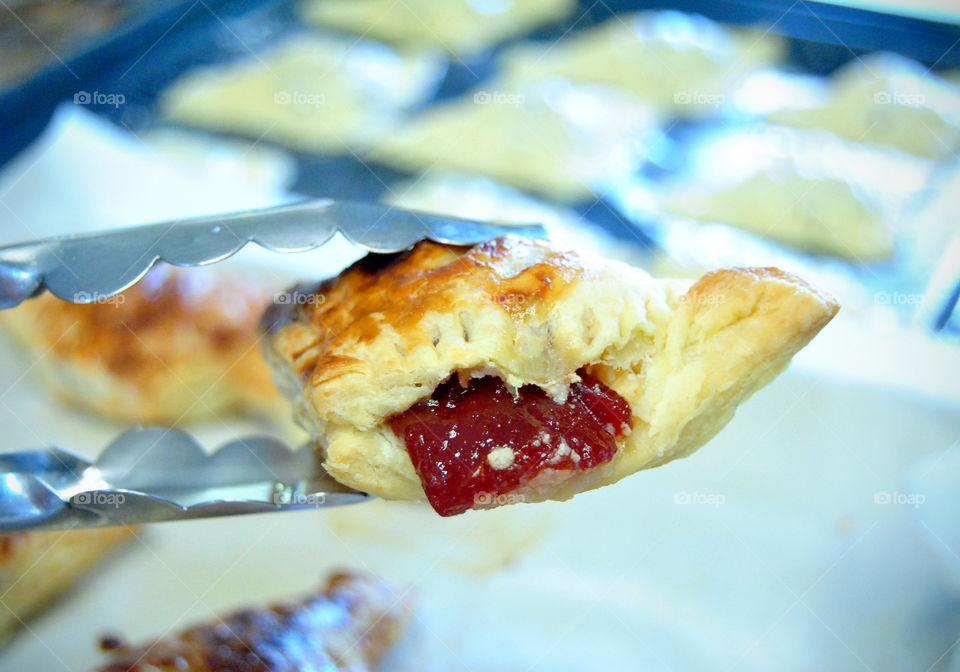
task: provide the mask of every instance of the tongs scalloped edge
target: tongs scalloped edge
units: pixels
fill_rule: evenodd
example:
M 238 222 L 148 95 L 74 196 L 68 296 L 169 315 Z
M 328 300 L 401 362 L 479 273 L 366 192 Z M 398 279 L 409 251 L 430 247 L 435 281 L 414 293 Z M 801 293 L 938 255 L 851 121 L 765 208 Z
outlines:
M 279 440 L 262 437 L 239 438 L 208 456 L 194 438 L 180 430 L 160 428 L 135 428 L 117 438 L 94 463 L 59 448 L 0 454 L 0 532 L 121 525 L 295 509 L 328 507 L 363 501 L 370 496 L 341 485 L 326 473 L 311 445 L 293 451 Z M 355 245 L 370 252 L 391 253 L 405 250 L 424 239 L 451 245 L 473 245 L 508 233 L 543 239 L 547 233 L 541 224 L 495 224 L 417 212 L 384 205 L 328 200 L 312 200 L 289 205 L 34 241 L 0 248 L 0 309 L 10 308 L 47 289 L 60 298 L 75 303 L 97 303 L 134 285 L 158 260 L 184 267 L 211 264 L 232 256 L 250 242 L 279 253 L 306 251 L 323 245 L 338 232 Z
M 124 525 L 240 514 L 329 507 L 365 501 L 370 496 L 341 485 L 325 472 L 311 444 L 294 450 L 274 437 L 247 437 L 230 442 L 208 455 L 194 437 L 175 428 L 137 427 L 119 436 L 93 463 L 60 448 L 0 454 L 0 533 Z
M 109 230 L 96 233 L 48 238 L 0 248 L 0 309 L 13 307 L 47 288 L 61 299 L 75 303 L 93 303 L 109 298 L 136 283 L 158 260 L 181 266 L 207 265 L 227 259 L 250 242 L 279 253 L 303 252 L 323 245 L 338 232 L 358 247 L 376 253 L 400 252 L 425 239 L 452 245 L 476 244 L 507 233 L 542 238 L 547 234 L 540 224 L 496 224 L 400 209 L 387 205 L 320 199 L 267 208 Z

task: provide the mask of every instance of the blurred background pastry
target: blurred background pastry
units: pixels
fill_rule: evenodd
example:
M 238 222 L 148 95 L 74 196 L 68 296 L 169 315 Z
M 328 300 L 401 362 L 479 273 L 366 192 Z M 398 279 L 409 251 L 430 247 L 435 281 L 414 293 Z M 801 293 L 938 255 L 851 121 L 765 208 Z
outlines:
M 303 0 L 301 11 L 305 21 L 321 26 L 337 28 L 403 47 L 414 48 L 439 48 L 460 56 L 468 57 L 503 40 L 568 17 L 577 5 L 573 0 L 449 0 L 445 2 L 434 2 L 430 0 L 409 0 L 399 3 L 388 0 Z
M 537 81 L 553 76 L 560 76 L 575 82 L 605 84 L 631 93 L 653 106 L 667 109 L 679 116 L 712 116 L 743 76 L 756 68 L 778 62 L 783 56 L 784 45 L 777 35 L 768 31 L 732 29 L 699 15 L 670 11 L 657 11 L 619 15 L 587 29 L 563 35 L 555 42 L 522 43 L 506 51 L 501 62 L 508 80 L 515 81 Z
M 403 634 L 411 615 L 411 603 L 404 589 L 395 588 L 375 577 L 356 573 L 339 572 L 331 576 L 322 590 L 299 600 L 246 609 L 223 616 L 211 623 L 193 626 L 176 634 L 167 633 L 155 641 L 139 646 L 130 646 L 112 636 L 102 640 L 102 648 L 109 652 L 112 661 L 97 669 L 101 672 L 213 672 L 224 669 L 257 672 L 328 670 L 332 672 L 366 672 L 379 669 L 379 663 Z
M 133 539 L 135 532 L 132 528 L 112 527 L 110 528 L 0 534 L 0 594 L 4 608 L 0 615 L 0 647 L 16 631 L 26 626 L 29 619 L 51 604 L 100 563 L 116 547 Z
M 852 141 L 896 148 L 915 155 L 938 159 L 951 159 L 960 145 L 960 88 L 954 83 L 931 72 L 921 64 L 892 53 L 877 53 L 851 62 L 831 75 L 823 94 L 816 102 L 775 110 L 768 115 L 771 121 L 800 127 L 824 129 Z
M 255 327 L 272 294 L 250 277 L 224 275 L 209 269 L 183 269 L 162 265 L 153 267 L 142 280 L 124 293 L 85 305 L 72 304 L 47 294 L 0 313 L 0 323 L 32 360 L 32 372 L 61 400 L 100 416 L 129 423 L 175 425 L 231 413 L 272 414 L 281 408 L 279 398 L 262 357 Z
M 734 226 L 802 251 L 845 258 L 855 264 L 876 263 L 890 258 L 896 250 L 896 236 L 910 234 L 909 220 L 935 169 L 930 161 L 874 146 L 846 141 L 826 132 L 760 124 L 754 124 L 720 132 L 707 132 L 701 139 L 691 139 L 688 170 L 663 184 L 659 202 L 665 213 Z
M 632 97 L 602 87 L 576 86 L 559 79 L 544 83 L 515 87 L 497 81 L 424 112 L 375 144 L 369 156 L 374 160 L 411 172 L 435 168 L 475 173 L 564 202 L 588 199 L 605 184 L 626 178 L 641 162 L 658 137 L 654 112 Z
M 172 120 L 217 131 L 244 134 L 258 141 L 266 139 L 303 151 L 348 153 L 395 129 L 404 110 L 428 98 L 445 68 L 445 62 L 429 52 L 398 53 L 372 41 L 305 35 L 299 35 L 287 39 L 260 56 L 189 73 L 165 92 L 161 104 L 164 113 Z

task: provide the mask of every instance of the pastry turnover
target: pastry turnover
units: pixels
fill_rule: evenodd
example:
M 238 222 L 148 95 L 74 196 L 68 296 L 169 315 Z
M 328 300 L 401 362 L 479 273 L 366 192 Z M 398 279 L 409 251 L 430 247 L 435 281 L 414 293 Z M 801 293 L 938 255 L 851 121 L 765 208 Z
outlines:
M 777 375 L 838 310 L 836 302 L 792 275 L 773 268 L 729 269 L 712 272 L 695 282 L 654 279 L 638 268 L 552 249 L 547 243 L 509 237 L 467 248 L 453 248 L 425 241 L 401 256 L 365 258 L 332 280 L 291 290 L 297 295 L 269 309 L 265 317 L 267 356 L 285 393 L 293 398 L 298 419 L 316 440 L 331 474 L 345 484 L 387 499 L 427 499 L 443 516 L 510 502 L 564 499 L 691 453 L 728 423 L 737 405 Z
M 569 202 L 595 197 L 595 190 L 632 174 L 659 137 L 655 113 L 635 98 L 599 86 L 575 85 L 559 80 L 515 86 L 497 79 L 467 95 L 432 107 L 373 145 L 368 158 L 407 172 L 441 169 L 480 175 L 558 200 Z
M 884 211 L 848 182 L 839 179 L 805 177 L 787 164 L 760 172 L 733 183 L 704 188 L 701 182 L 690 188 L 670 190 L 664 194 L 661 204 L 665 211 L 681 216 L 730 225 L 802 250 L 841 257 L 862 262 L 882 260 L 892 255 L 894 248 L 891 226 Z
M 307 21 L 321 25 L 348 30 L 364 36 L 415 49 L 440 48 L 452 53 L 473 54 L 512 36 L 523 33 L 548 22 L 562 19 L 576 8 L 575 0 L 446 0 L 439 2 L 431 0 L 306 0 L 303 13 Z
M 686 117 L 707 116 L 715 113 L 729 94 L 747 73 L 779 60 L 784 49 L 782 40 L 772 34 L 726 27 L 702 16 L 674 11 L 649 11 L 612 18 L 596 26 L 580 31 L 573 31 L 554 42 L 527 42 L 507 49 L 501 59 L 506 79 L 512 81 L 538 81 L 551 77 L 562 76 L 572 81 L 605 84 L 634 94 L 652 105 L 668 108 L 673 114 Z
M 430 95 L 444 72 L 445 63 L 438 53 L 398 54 L 383 45 L 364 40 L 295 35 L 260 55 L 233 63 L 221 64 L 191 71 L 164 93 L 160 102 L 164 114 L 175 121 L 211 130 L 243 134 L 259 141 L 266 139 L 298 150 L 345 155 L 353 146 L 366 144 L 397 126 L 405 109 L 421 102 Z
M 846 141 L 826 132 L 762 124 L 757 124 L 707 135 L 692 144 L 687 169 L 661 184 L 658 193 L 662 210 L 675 215 L 737 227 L 797 249 L 868 263 L 888 258 L 894 253 L 898 229 L 903 228 L 914 203 L 928 184 L 935 165 L 931 161 L 882 148 Z M 911 230 L 915 230 L 914 216 L 909 216 Z
M 898 149 L 917 156 L 935 159 L 949 159 L 960 146 L 960 87 L 946 79 L 930 73 L 926 66 L 891 53 L 878 53 L 862 58 L 855 58 L 833 74 L 823 95 L 814 103 L 776 109 L 767 117 L 773 122 L 803 128 L 820 128 L 849 140 Z
M 401 635 L 410 617 L 410 601 L 379 580 L 369 576 L 340 573 L 331 577 L 325 590 L 301 600 L 237 612 L 213 623 L 196 626 L 140 647 L 108 642 L 113 650 L 111 662 L 100 668 L 100 672 L 320 672 L 367 672 L 376 668 L 381 658 Z
M 140 282 L 116 297 L 90 304 L 71 304 L 46 293 L 13 309 L 0 312 L 0 324 L 36 358 L 32 370 L 54 393 L 66 402 L 102 416 L 128 422 L 150 424 L 177 424 L 236 409 L 265 413 L 273 412 L 281 402 L 257 342 L 256 324 L 271 296 L 260 283 L 199 268 L 186 270 L 158 264 Z
M 100 529 L 17 533 L 0 535 L 0 603 L 4 608 L 0 609 L 0 643 L 20 627 L 28 619 L 62 594 L 119 544 L 132 538 L 132 532 L 129 528 L 112 527 Z

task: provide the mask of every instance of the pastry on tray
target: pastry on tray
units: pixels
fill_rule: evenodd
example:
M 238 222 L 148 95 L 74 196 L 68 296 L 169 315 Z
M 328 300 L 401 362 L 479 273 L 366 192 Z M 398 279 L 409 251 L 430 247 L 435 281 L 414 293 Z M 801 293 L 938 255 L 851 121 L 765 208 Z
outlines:
M 701 181 L 689 186 L 662 190 L 662 207 L 670 214 L 733 226 L 801 250 L 844 258 L 863 263 L 887 259 L 894 253 L 894 238 L 890 221 L 891 217 L 884 209 L 846 180 L 827 177 L 806 177 L 787 161 L 740 179 L 710 186 Z
M 563 499 L 687 455 L 706 442 L 730 420 L 737 405 L 775 377 L 836 313 L 838 304 L 793 275 L 773 268 L 723 269 L 695 281 L 654 279 L 639 268 L 553 249 L 545 242 L 506 237 L 471 247 L 451 247 L 425 241 L 399 256 L 367 256 L 333 279 L 292 289 L 293 294 L 270 308 L 264 318 L 267 357 L 284 392 L 293 399 L 298 420 L 315 439 L 331 476 L 348 485 L 386 499 L 427 500 L 441 516 L 508 503 Z
M 511 0 L 501 3 L 489 4 L 472 0 L 406 0 L 399 2 L 392 0 L 307 0 L 302 3 L 304 20 L 318 25 L 347 31 L 409 49 L 439 48 L 455 54 L 473 55 L 505 39 L 527 32 L 544 24 L 560 20 L 572 13 L 578 4 L 572 0 Z
M 929 184 L 934 167 L 932 162 L 879 147 L 848 141 L 821 131 L 763 124 L 755 124 L 703 134 L 692 143 L 686 168 L 658 185 L 657 194 L 661 210 L 676 216 L 733 226 L 799 250 L 865 263 L 889 259 L 895 252 L 900 232 L 915 230 L 913 208 Z
M 785 50 L 782 39 L 771 33 L 725 26 L 700 15 L 668 10 L 623 14 L 582 30 L 571 31 L 552 41 L 531 40 L 506 48 L 500 58 L 505 79 L 515 82 L 540 81 L 559 76 L 574 82 L 604 84 L 633 94 L 652 105 L 683 117 L 713 116 L 746 74 L 780 61 Z
M 273 295 L 256 281 L 199 268 L 185 269 L 158 264 L 140 282 L 118 296 L 82 305 L 65 302 L 48 293 L 25 302 L 16 308 L 0 312 L 0 323 L 35 360 L 32 370 L 61 400 L 101 416 L 128 422 L 150 424 L 178 424 L 235 409 L 265 413 L 273 412 L 281 402 L 257 342 L 256 322 Z
M 375 141 L 367 158 L 407 173 L 417 173 L 432 170 L 454 171 L 483 176 L 555 200 L 570 203 L 593 199 L 610 185 L 630 177 L 663 140 L 655 111 L 634 97 L 597 85 L 575 85 L 560 79 L 517 84 L 495 79 L 464 95 L 437 104 L 410 119 L 395 132 Z
M 160 101 L 161 112 L 172 121 L 222 133 L 242 134 L 259 142 L 266 140 L 304 152 L 348 155 L 396 128 L 407 110 L 429 98 L 447 67 L 439 53 L 396 53 L 381 44 L 364 39 L 296 33 L 261 53 L 236 61 L 192 69 L 162 94 Z
M 951 160 L 960 146 L 960 87 L 933 73 L 924 65 L 895 54 L 882 52 L 852 59 L 832 74 L 822 94 L 812 101 L 805 101 L 798 105 L 787 104 L 770 112 L 768 120 L 777 124 L 825 130 L 852 141 L 893 148 L 918 156 L 941 160 Z
M 4 608 L 0 610 L 0 644 L 29 618 L 51 603 L 73 585 L 118 545 L 132 538 L 133 530 L 123 527 L 110 527 L 95 529 L 12 533 L 0 535 L 0 601 Z
M 324 590 L 300 600 L 235 612 L 215 622 L 195 626 L 141 646 L 128 646 L 111 637 L 103 639 L 102 647 L 111 651 L 111 661 L 100 668 L 98 672 L 291 672 L 336 671 L 365 672 L 376 669 L 380 660 L 401 635 L 410 617 L 410 607 L 407 599 L 379 580 L 369 576 L 340 573 L 332 576 Z

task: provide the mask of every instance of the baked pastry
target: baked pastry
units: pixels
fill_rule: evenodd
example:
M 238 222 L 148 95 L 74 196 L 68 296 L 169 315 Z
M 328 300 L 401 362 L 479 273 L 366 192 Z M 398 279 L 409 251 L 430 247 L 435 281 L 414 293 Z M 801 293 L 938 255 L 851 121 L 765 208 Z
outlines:
M 174 121 L 217 131 L 243 134 L 260 141 L 265 139 L 302 151 L 338 154 L 345 154 L 392 130 L 399 122 L 404 110 L 421 102 L 431 94 L 445 71 L 446 65 L 442 55 L 423 52 L 415 54 L 397 54 L 381 44 L 363 40 L 315 36 L 295 35 L 261 55 L 236 62 L 191 71 L 162 94 L 160 104 L 164 114 Z
M 768 119 L 772 122 L 805 128 L 820 128 L 849 140 L 895 148 L 917 156 L 938 159 L 950 159 L 960 145 L 960 88 L 948 80 L 932 74 L 921 64 L 891 53 L 878 53 L 852 60 L 833 74 L 820 98 L 797 106 L 787 105 L 770 113 Z
M 301 672 L 324 671 L 365 672 L 376 668 L 381 658 L 403 633 L 411 612 L 408 599 L 377 579 L 369 576 L 338 573 L 330 578 L 326 589 L 302 600 L 236 612 L 214 623 L 196 626 L 140 647 L 130 647 L 111 637 L 103 639 L 102 647 L 111 651 L 111 662 L 99 668 L 99 672 L 218 672 L 228 670 L 239 672 Z
M 508 236 L 464 249 L 424 241 L 403 255 L 366 257 L 332 280 L 292 289 L 294 296 L 270 308 L 265 315 L 267 357 L 284 392 L 293 399 L 298 420 L 316 440 L 330 475 L 348 485 L 386 499 L 428 499 L 441 516 L 512 502 L 564 499 L 691 453 L 725 425 L 740 402 L 776 376 L 837 311 L 837 303 L 790 274 L 771 268 L 719 270 L 696 281 L 656 280 L 637 268 L 552 249 L 547 243 Z
M 591 28 L 566 34 L 555 42 L 529 42 L 507 49 L 501 59 L 506 80 L 517 82 L 541 81 L 547 78 L 560 76 L 575 82 L 605 84 L 631 93 L 659 108 L 666 108 L 677 116 L 692 117 L 714 114 L 746 74 L 780 60 L 785 47 L 782 39 L 770 33 L 726 27 L 703 16 L 672 11 L 650 11 L 618 16 Z
M 733 226 L 801 250 L 863 262 L 873 262 L 888 258 L 894 253 L 896 231 L 909 207 L 928 184 L 933 166 L 932 162 L 897 152 L 843 140 L 826 132 L 758 124 L 731 131 L 713 133 L 695 143 L 685 170 L 660 186 L 658 193 L 662 209 L 670 214 Z
M 470 55 L 483 50 L 507 38 L 524 33 L 542 24 L 563 19 L 577 7 L 575 0 L 510 0 L 493 4 L 478 3 L 474 0 L 406 0 L 399 2 L 392 0 L 310 0 L 304 3 L 303 15 L 308 22 L 350 31 L 375 39 L 412 49 L 437 48 L 456 54 Z
M 71 304 L 46 293 L 0 314 L 0 323 L 36 360 L 32 371 L 63 401 L 98 415 L 131 423 L 177 424 L 236 409 L 272 415 L 281 402 L 257 342 L 256 323 L 273 295 L 256 280 L 218 274 L 207 268 L 182 269 L 158 264 L 137 284 L 117 296 L 90 304 Z
M 132 529 L 120 527 L 94 529 L 14 533 L 0 535 L 0 594 L 4 608 L 0 610 L 0 644 L 22 625 L 25 621 L 56 599 L 87 573 L 116 546 L 132 538 Z
M 662 208 L 671 214 L 730 225 L 790 246 L 814 253 L 831 255 L 861 262 L 877 261 L 890 257 L 894 249 L 892 232 L 889 218 L 882 209 L 844 180 L 823 177 L 807 178 L 785 163 L 770 170 L 763 170 L 736 182 L 705 187 L 702 183 L 669 190 L 661 201 Z
M 655 114 L 638 100 L 602 87 L 572 85 L 559 79 L 516 87 L 497 80 L 460 98 L 431 107 L 373 145 L 368 158 L 411 173 L 436 168 L 480 175 L 565 202 L 594 197 L 595 190 L 631 174 L 643 160 L 648 144 L 658 136 Z

